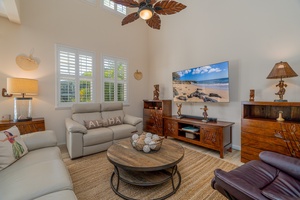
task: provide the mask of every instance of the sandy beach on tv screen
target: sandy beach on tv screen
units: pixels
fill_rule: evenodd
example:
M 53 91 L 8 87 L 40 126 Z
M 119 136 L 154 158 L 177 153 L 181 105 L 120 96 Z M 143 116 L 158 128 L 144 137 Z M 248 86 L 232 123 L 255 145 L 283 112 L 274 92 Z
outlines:
M 178 93 L 179 94 L 174 97 L 174 101 L 179 102 L 204 102 L 203 99 L 202 99 L 198 97 L 194 97 L 188 98 L 188 96 L 198 90 L 200 92 L 206 94 L 205 96 L 215 100 L 218 102 L 229 102 L 229 94 L 228 90 L 211 88 L 207 87 L 204 87 L 200 85 L 186 84 L 173 84 L 173 88 L 175 88 Z M 210 93 L 216 94 L 221 97 L 217 97 L 209 96 Z M 181 100 L 183 99 L 182 97 L 185 97 L 186 100 Z M 178 99 L 180 96 L 181 98 L 182 99 Z

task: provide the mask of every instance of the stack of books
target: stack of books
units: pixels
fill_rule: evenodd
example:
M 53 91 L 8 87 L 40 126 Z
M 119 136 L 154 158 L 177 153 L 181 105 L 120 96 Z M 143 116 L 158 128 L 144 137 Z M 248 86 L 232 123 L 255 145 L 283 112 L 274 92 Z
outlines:
M 191 126 L 186 126 L 188 127 L 183 127 L 182 130 L 184 130 L 192 132 L 198 132 L 199 130 L 199 128 Z

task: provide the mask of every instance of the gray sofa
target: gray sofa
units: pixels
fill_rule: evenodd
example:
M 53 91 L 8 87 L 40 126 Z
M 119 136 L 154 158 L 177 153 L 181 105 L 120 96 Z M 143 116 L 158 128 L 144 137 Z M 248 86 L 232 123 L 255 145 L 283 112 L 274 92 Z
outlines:
M 66 138 L 67 148 L 71 159 L 88 155 L 100 152 L 108 149 L 112 145 L 114 141 L 130 137 L 134 133 L 142 133 L 142 118 L 132 116 L 124 113 L 122 103 L 90 103 L 88 104 L 74 104 L 72 107 L 72 116 L 65 119 L 66 131 Z M 95 121 L 95 120 L 101 124 L 98 128 L 88 129 L 86 124 L 90 121 Z M 107 124 L 110 120 L 118 117 L 119 120 L 117 124 L 109 125 Z
M 40 200 L 48 200 L 52 199 L 59 200 L 67 200 L 77 199 L 73 191 L 73 187 L 70 175 L 61 157 L 60 149 L 56 146 L 57 144 L 56 136 L 53 131 L 41 131 L 20 136 L 23 138 L 29 152 L 21 158 L 6 168 L 0 171 L 0 200 L 29 200 L 33 199 Z

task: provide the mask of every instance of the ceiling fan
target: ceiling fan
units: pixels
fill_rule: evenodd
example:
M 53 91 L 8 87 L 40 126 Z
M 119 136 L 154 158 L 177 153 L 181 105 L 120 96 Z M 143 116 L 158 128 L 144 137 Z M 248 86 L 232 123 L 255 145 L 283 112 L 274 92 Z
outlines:
M 122 21 L 122 25 L 125 25 L 134 21 L 138 19 L 139 17 L 145 20 L 148 25 L 152 28 L 156 29 L 160 29 L 161 24 L 161 20 L 158 14 L 163 15 L 169 15 L 177 13 L 186 8 L 186 6 L 182 4 L 172 0 L 163 0 L 159 1 L 155 0 L 143 0 L 140 2 L 133 0 L 110 0 L 117 4 L 132 8 L 138 8 L 138 11 L 130 14 L 125 17 Z

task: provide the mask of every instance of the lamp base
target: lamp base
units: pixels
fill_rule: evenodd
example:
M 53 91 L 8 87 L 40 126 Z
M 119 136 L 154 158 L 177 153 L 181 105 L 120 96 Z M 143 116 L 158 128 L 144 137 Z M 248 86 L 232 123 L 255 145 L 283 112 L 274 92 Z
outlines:
M 30 121 L 33 119 L 31 117 L 29 118 L 15 119 L 12 121 L 17 122 Z
M 289 101 L 285 100 L 277 99 L 279 100 L 274 100 L 274 102 L 287 102 Z

